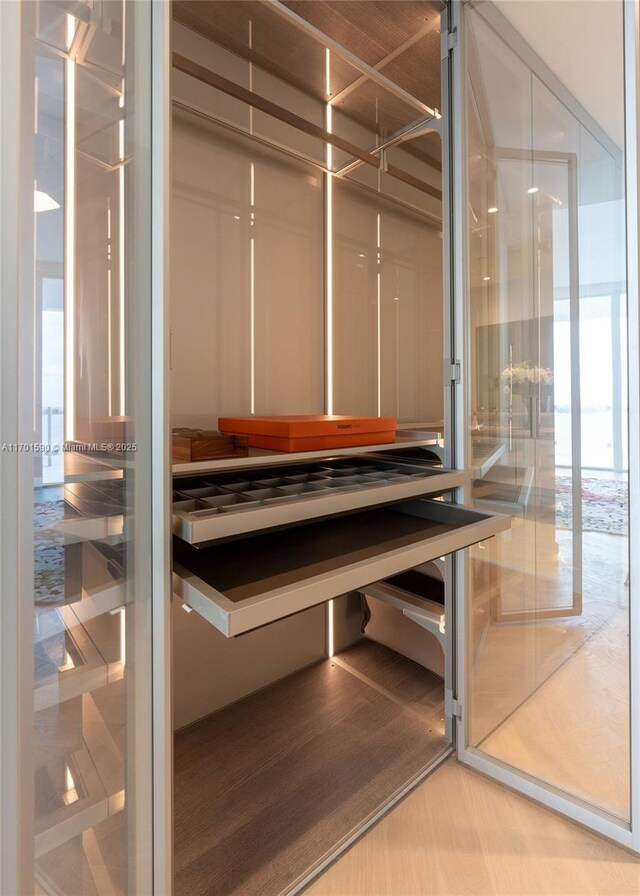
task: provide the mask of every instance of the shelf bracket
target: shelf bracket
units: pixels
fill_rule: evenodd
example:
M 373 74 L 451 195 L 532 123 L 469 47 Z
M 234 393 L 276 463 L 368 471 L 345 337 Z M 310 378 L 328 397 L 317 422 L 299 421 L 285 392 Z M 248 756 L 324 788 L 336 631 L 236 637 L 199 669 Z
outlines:
M 437 638 L 444 650 L 445 648 L 445 624 L 444 613 L 437 614 L 432 611 L 427 611 L 416 608 L 402 608 L 403 615 L 411 621 L 415 623 L 431 633 Z

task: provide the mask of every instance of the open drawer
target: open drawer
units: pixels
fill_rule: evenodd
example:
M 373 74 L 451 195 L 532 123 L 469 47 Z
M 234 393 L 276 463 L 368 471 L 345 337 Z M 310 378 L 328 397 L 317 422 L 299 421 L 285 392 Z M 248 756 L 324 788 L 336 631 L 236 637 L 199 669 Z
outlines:
M 468 482 L 468 473 L 434 467 L 432 463 L 368 454 L 353 458 L 329 458 L 309 464 L 290 463 L 281 466 L 221 473 L 210 473 L 188 479 L 174 478 L 173 515 L 173 533 L 189 544 L 204 545 L 215 540 L 385 504 L 427 495 L 441 495 Z
M 443 502 L 423 499 L 353 513 L 284 530 L 269 532 L 202 549 L 187 549 L 175 555 L 173 584 L 176 595 L 228 637 L 244 633 L 333 598 L 491 537 L 510 526 L 510 517 L 479 512 Z

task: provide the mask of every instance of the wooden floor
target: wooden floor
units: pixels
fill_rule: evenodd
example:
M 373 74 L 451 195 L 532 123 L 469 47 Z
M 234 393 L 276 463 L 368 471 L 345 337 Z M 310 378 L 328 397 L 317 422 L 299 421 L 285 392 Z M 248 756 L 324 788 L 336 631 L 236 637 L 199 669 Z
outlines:
M 278 683 L 176 734 L 175 748 L 175 896 L 254 896 L 275 896 L 302 877 L 382 805 L 447 749 L 443 723 L 443 682 L 438 677 L 378 644 L 366 642 Z
M 640 859 L 546 809 L 461 766 L 455 759 L 448 759 L 305 891 L 305 896 L 638 896 L 640 892 Z
M 469 699 L 472 744 L 495 757 L 625 820 L 629 818 L 630 808 L 628 583 L 627 539 L 598 532 L 585 532 L 583 546 L 583 603 L 580 615 L 530 621 L 497 623 L 492 621 L 486 626 L 471 676 Z M 557 585 L 559 601 L 571 580 L 570 532 L 545 532 L 537 544 L 537 555 L 549 587 Z M 502 545 L 502 586 L 514 609 L 525 589 L 508 576 L 515 567 L 514 555 L 526 555 L 526 527 L 519 521 Z
M 598 632 L 494 732 L 482 743 L 482 749 L 492 756 L 524 770 L 542 780 L 560 787 L 624 820 L 628 819 L 630 811 L 628 665 L 627 640 L 628 610 L 620 608 L 611 621 Z
M 477 729 L 488 732 L 480 744 L 487 753 L 625 817 L 629 806 L 628 706 L 628 624 L 625 540 L 600 533 L 584 533 L 584 612 L 579 616 L 532 624 L 492 625 L 481 644 L 473 678 Z M 466 769 L 450 758 L 305 891 L 305 896 L 580 896 L 640 896 L 640 859 L 536 804 Z M 525 678 L 533 646 L 536 654 L 531 682 Z M 547 557 L 546 571 L 553 572 L 552 557 Z M 555 533 L 561 549 L 563 533 Z

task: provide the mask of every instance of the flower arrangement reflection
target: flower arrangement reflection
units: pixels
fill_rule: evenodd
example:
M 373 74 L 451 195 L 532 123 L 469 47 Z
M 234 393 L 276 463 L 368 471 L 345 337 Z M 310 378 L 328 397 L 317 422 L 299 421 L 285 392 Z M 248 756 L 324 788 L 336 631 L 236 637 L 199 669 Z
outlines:
M 527 396 L 534 396 L 537 385 L 549 385 L 553 383 L 553 374 L 550 368 L 533 365 L 529 362 L 522 362 L 510 365 L 504 368 L 501 374 L 501 380 L 504 384 L 503 389 L 505 395 L 514 392 Z
M 549 386 L 553 384 L 553 371 L 549 368 L 535 365 L 530 362 L 520 362 L 516 364 L 510 364 L 502 370 L 500 378 L 503 385 L 503 392 L 509 396 L 509 409 L 512 409 L 514 395 L 520 396 L 526 416 L 528 433 L 534 438 L 538 428 L 538 415 L 537 411 L 538 403 L 535 399 L 543 386 Z M 547 392 L 547 402 L 550 396 Z

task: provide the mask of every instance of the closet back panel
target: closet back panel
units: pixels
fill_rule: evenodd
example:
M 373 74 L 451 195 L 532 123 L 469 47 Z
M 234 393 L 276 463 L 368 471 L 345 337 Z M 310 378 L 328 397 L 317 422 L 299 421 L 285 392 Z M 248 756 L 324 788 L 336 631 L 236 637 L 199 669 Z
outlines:
M 272 152 L 181 112 L 174 116 L 173 140 L 172 271 L 172 400 L 174 424 L 214 426 L 219 415 L 249 414 L 322 413 L 324 406 L 324 338 L 323 203 L 322 179 L 314 168 L 290 159 L 281 159 Z
M 333 210 L 333 314 L 334 412 L 392 415 L 405 422 L 439 421 L 443 414 L 442 346 L 443 342 L 442 245 L 440 229 L 407 211 L 399 210 L 382 198 L 371 197 L 340 180 L 334 179 Z

